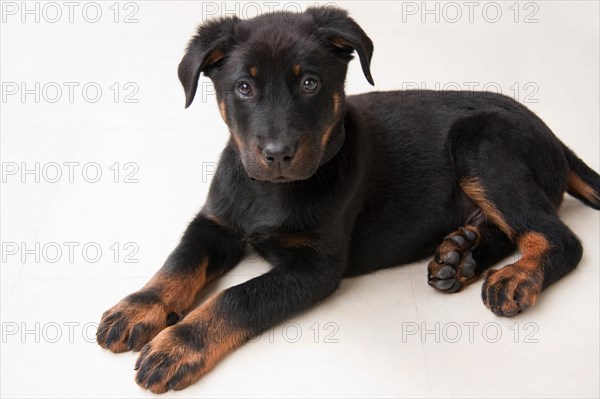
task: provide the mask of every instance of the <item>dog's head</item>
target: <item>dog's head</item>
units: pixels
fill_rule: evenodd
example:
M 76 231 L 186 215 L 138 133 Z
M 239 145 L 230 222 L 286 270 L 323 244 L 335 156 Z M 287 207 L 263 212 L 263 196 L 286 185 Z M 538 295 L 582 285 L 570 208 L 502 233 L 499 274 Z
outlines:
M 344 84 L 348 64 L 354 50 L 358 53 L 364 74 L 371 85 L 370 62 L 374 45 L 361 28 L 344 11 L 330 8 L 310 8 L 302 14 L 282 12 L 262 15 L 250 20 L 243 20 L 233 17 L 210 21 L 199 27 L 197 34 L 193 37 L 179 66 L 179 77 L 185 90 L 187 108 L 192 102 L 196 92 L 199 77 L 202 72 L 213 81 L 221 114 L 228 126 L 246 172 L 252 179 L 275 182 L 284 182 L 306 179 L 313 175 L 323 161 L 332 136 L 339 133 L 345 110 Z

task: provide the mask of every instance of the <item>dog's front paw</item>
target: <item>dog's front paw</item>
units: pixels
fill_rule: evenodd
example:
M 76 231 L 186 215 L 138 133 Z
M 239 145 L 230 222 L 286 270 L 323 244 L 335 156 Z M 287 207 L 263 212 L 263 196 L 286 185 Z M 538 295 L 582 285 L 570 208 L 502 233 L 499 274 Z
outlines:
M 522 267 L 518 264 L 512 264 L 498 270 L 489 270 L 482 288 L 482 299 L 485 305 L 497 315 L 502 316 L 512 316 L 526 309 L 534 304 L 542 290 L 542 286 L 543 274 L 538 270 L 532 270 Z
M 136 375 L 136 383 L 154 393 L 163 393 L 169 390 L 180 390 L 192 384 L 200 378 L 207 364 L 202 350 L 203 346 L 200 341 L 202 333 L 189 325 L 181 324 L 165 329 L 142 349 L 135 365 Z
M 479 234 L 476 230 L 463 227 L 449 235 L 435 251 L 434 258 L 428 265 L 428 284 L 439 290 L 450 293 L 459 291 L 463 287 L 467 285 L 476 278 L 476 263 L 473 258 L 471 250 L 476 246 L 479 238 Z
M 181 316 L 175 312 L 169 311 L 156 293 L 145 291 L 140 291 L 126 297 L 102 315 L 96 338 L 99 345 L 117 353 L 132 350 L 138 351 L 164 328 L 175 323 L 180 320 Z

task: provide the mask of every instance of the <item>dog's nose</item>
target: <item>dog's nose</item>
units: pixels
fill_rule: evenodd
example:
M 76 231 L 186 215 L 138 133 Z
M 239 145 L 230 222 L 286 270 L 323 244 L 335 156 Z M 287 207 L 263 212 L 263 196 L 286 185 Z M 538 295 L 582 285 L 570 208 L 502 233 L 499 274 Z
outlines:
M 270 142 L 266 144 L 262 150 L 262 154 L 266 161 L 270 164 L 278 163 L 282 164 L 289 163 L 293 157 L 295 153 L 295 148 L 292 147 L 283 143 Z

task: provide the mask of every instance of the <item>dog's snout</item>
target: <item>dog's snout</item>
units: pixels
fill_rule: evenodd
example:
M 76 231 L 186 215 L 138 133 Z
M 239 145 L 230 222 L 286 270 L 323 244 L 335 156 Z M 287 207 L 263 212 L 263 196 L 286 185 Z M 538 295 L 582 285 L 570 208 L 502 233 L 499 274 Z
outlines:
M 290 162 L 294 155 L 296 150 L 295 146 L 288 145 L 284 143 L 273 142 L 269 142 L 264 146 L 262 150 L 262 154 L 265 160 L 270 164 L 280 163 L 281 164 L 285 164 Z

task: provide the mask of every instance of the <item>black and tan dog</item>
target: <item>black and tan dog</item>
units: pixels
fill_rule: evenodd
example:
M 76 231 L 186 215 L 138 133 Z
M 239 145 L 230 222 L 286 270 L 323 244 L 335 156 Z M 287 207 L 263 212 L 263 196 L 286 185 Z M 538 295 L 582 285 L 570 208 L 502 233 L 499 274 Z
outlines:
M 477 280 L 486 269 L 518 248 L 523 257 L 504 268 L 487 272 L 482 292 L 483 303 L 497 315 L 511 316 L 534 304 L 542 291 L 577 266 L 583 251 L 577 236 L 556 216 L 564 191 L 600 210 L 600 177 L 563 144 L 537 116 L 513 100 L 496 94 L 465 92 L 376 92 L 345 98 L 344 85 L 347 66 L 353 52 L 358 54 L 366 79 L 373 84 L 369 68 L 374 45 L 360 27 L 341 10 L 312 8 L 301 14 L 273 13 L 245 21 L 234 18 L 217 19 L 200 26 L 178 68 L 188 107 L 192 103 L 201 72 L 215 83 L 220 112 L 232 136 L 224 150 L 205 205 L 188 227 L 179 245 L 147 285 L 123 300 L 103 314 L 97 336 L 98 344 L 115 352 L 141 350 L 136 366 L 136 383 L 157 393 L 184 388 L 200 378 L 231 350 L 272 326 L 333 293 L 342 278 L 413 261 L 435 254 L 428 267 L 429 283 L 439 291 L 454 292 Z M 215 295 L 198 308 L 189 311 L 200 289 L 238 264 L 248 243 L 274 265 L 270 272 Z

